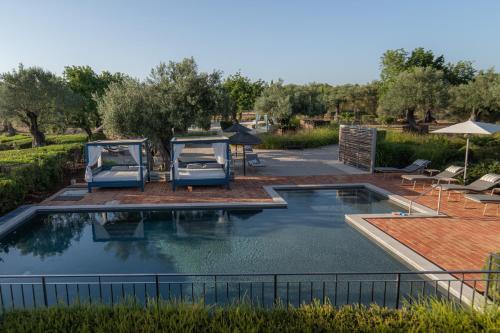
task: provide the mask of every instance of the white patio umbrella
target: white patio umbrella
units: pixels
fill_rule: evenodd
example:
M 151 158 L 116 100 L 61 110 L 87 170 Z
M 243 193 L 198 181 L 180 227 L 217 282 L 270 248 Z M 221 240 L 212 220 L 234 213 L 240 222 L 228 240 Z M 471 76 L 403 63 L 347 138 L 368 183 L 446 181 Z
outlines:
M 460 123 L 447 127 L 437 130 L 431 132 L 431 133 L 446 134 L 466 134 L 466 152 L 465 156 L 464 177 L 464 181 L 465 181 L 467 173 L 468 156 L 469 148 L 469 139 L 471 135 L 490 135 L 497 132 L 500 132 L 500 125 L 488 123 L 478 122 L 468 120 L 468 121 Z

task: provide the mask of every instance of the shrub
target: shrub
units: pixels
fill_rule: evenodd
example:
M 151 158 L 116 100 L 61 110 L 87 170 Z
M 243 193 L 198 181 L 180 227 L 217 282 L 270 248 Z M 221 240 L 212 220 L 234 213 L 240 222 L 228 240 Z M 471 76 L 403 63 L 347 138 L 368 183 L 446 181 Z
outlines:
M 201 304 L 149 303 L 145 306 L 132 302 L 128 302 L 114 306 L 96 305 L 78 305 L 67 307 L 61 306 L 43 309 L 7 311 L 0 318 L 0 331 L 5 332 L 182 332 L 409 332 L 461 332 L 496 331 L 500 325 L 500 312 L 496 307 L 482 312 L 470 310 L 446 302 L 430 301 L 423 303 L 417 303 L 399 310 L 385 308 L 373 305 L 369 307 L 357 306 L 345 306 L 338 309 L 328 304 L 304 305 L 298 308 L 277 307 L 272 309 L 265 309 L 246 305 L 216 306 L 209 307 Z
M 491 281 L 488 287 L 488 294 L 490 298 L 498 304 L 500 304 L 500 273 L 491 273 L 484 278 Z M 487 257 L 484 269 L 485 270 L 497 271 L 500 270 L 500 253 L 498 250 L 497 252 Z
M 82 144 L 76 143 L 69 143 L 21 150 L 16 150 L 0 151 L 0 164 L 2 167 L 0 174 L 0 215 L 23 203 L 25 196 L 29 193 L 50 191 L 56 189 L 62 183 L 64 175 L 69 163 L 80 160 L 82 155 Z
M 9 137 L 4 135 L 0 136 L 0 151 L 4 150 L 21 149 L 26 149 L 32 147 L 32 140 L 31 136 L 20 134 L 13 136 Z M 73 134 L 69 135 L 47 135 L 46 139 L 48 145 L 55 144 L 80 143 L 83 143 L 87 141 L 86 135 L 82 134 Z
M 389 116 L 382 115 L 377 118 L 378 122 L 384 125 L 391 125 L 395 123 L 396 123 L 396 118 Z
M 322 127 L 309 130 L 301 130 L 293 133 L 281 135 L 269 134 L 268 133 L 260 135 L 263 142 L 258 148 L 271 149 L 296 149 L 313 148 L 338 143 L 339 132 L 337 127 Z
M 407 165 L 417 159 L 427 159 L 432 161 L 431 167 L 439 169 L 443 169 L 451 164 L 464 165 L 466 142 L 464 138 L 455 136 L 453 137 L 431 134 L 427 135 L 422 135 L 407 133 L 403 133 L 392 131 L 378 131 L 376 158 L 376 164 L 382 166 L 393 166 L 402 167 Z M 468 182 L 472 181 L 487 173 L 500 173 L 500 136 L 475 136 L 471 138 L 471 142 L 469 154 Z

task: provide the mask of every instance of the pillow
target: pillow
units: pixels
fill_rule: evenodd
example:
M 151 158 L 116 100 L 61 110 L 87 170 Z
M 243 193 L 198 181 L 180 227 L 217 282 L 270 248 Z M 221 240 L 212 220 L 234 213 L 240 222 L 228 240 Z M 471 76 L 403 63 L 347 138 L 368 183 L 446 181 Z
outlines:
M 129 167 L 127 166 L 114 166 L 109 170 L 114 171 L 129 171 Z
M 187 164 L 186 168 L 189 169 L 199 169 L 203 168 L 203 165 L 200 163 L 191 163 Z

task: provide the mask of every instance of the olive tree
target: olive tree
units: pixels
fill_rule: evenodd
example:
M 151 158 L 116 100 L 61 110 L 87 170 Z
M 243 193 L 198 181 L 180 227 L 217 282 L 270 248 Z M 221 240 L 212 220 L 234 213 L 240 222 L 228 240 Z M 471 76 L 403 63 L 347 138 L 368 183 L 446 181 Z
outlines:
M 400 73 L 388 86 L 386 91 L 379 100 L 379 108 L 382 113 L 392 116 L 399 116 L 404 115 L 408 124 L 409 130 L 417 130 L 416 117 L 421 115 L 425 123 L 433 120 L 432 112 L 440 111 L 445 107 L 448 99 L 448 92 L 447 85 L 443 78 L 443 72 L 430 67 L 423 68 L 417 67 Z
M 175 132 L 186 132 L 190 126 L 195 125 L 208 129 L 211 117 L 224 112 L 225 101 L 220 72 L 205 73 L 199 72 L 194 59 L 190 58 L 179 62 L 162 63 L 153 69 L 148 79 L 144 82 L 127 78 L 122 83 L 112 83 L 105 94 L 97 100 L 97 106 L 102 117 L 106 132 L 115 135 L 129 137 L 145 136 L 151 139 L 156 145 L 163 158 L 167 162 L 169 155 L 169 142 Z
M 271 118 L 275 120 L 281 128 L 287 128 L 293 115 L 292 103 L 290 94 L 286 90 L 283 84 L 283 81 L 279 80 L 278 82 L 273 82 L 267 87 L 263 91 L 260 97 L 257 97 L 254 108 L 258 111 L 268 114 Z
M 0 79 L 0 111 L 3 117 L 19 121 L 27 126 L 33 139 L 32 147 L 36 147 L 45 145 L 45 140 L 44 129 L 52 125 L 59 126 L 64 123 L 64 114 L 69 109 L 78 107 L 80 101 L 77 95 L 73 93 L 61 78 L 50 72 L 38 67 L 33 67 L 25 68 L 21 63 L 17 70 L 1 74 Z
M 66 114 L 66 121 L 69 126 L 80 128 L 85 131 L 90 140 L 92 136 L 92 129 L 100 126 L 101 120 L 97 110 L 97 105 L 95 97 L 99 97 L 103 95 L 109 85 L 114 82 L 119 82 L 123 80 L 124 75 L 120 73 L 111 74 L 105 71 L 98 75 L 90 66 L 66 66 L 63 74 L 65 79 L 71 90 L 80 96 L 82 101 L 81 107 L 70 110 Z
M 471 82 L 452 87 L 451 92 L 451 99 L 450 112 L 451 116 L 460 119 L 468 118 L 475 121 L 483 120 L 496 122 L 500 119 L 500 75 L 491 69 L 484 72 L 480 72 Z

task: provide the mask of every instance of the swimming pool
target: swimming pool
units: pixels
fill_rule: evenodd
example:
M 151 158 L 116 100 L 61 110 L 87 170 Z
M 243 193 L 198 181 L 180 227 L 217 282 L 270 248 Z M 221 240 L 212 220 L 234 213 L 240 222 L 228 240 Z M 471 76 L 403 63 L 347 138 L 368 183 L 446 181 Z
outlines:
M 39 214 L 0 240 L 0 274 L 92 274 L 115 273 L 250 273 L 375 272 L 407 270 L 405 266 L 343 221 L 346 214 L 388 213 L 402 208 L 380 195 L 365 188 L 347 188 L 343 189 L 311 189 L 278 191 L 288 203 L 288 208 L 282 209 L 244 210 L 240 209 L 98 212 L 72 212 Z

